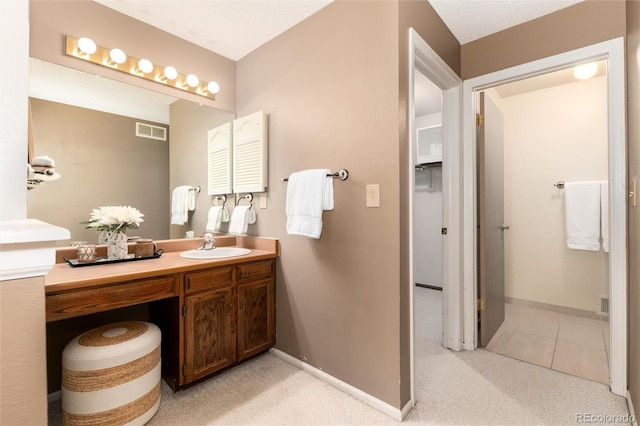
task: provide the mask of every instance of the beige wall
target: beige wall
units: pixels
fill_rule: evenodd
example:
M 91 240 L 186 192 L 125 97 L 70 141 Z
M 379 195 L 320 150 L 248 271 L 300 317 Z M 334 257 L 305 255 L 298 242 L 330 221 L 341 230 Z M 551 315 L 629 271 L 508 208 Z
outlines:
M 126 230 L 129 236 L 135 235 L 157 239 L 169 238 L 169 151 L 169 142 L 137 137 L 134 132 L 137 121 L 169 128 L 165 125 L 37 99 L 31 99 L 35 155 L 48 155 L 56 160 L 56 168 L 63 178 L 49 182 L 28 192 L 28 216 L 71 230 L 71 241 L 86 241 L 97 244 L 97 233 L 95 229 L 87 229 L 79 223 L 88 219 L 92 209 L 107 205 L 130 205 L 140 210 L 145 216 L 140 229 Z M 60 241 L 58 245 L 68 245 L 70 241 Z
M 1 338 L 0 355 L 0 424 L 7 425 L 46 425 L 47 409 L 46 355 L 44 276 L 34 277 L 0 282 L 0 334 Z
M 119 13 L 98 3 L 88 0 L 64 1 L 58 0 L 38 1 L 30 0 L 30 56 L 113 79 L 229 111 L 235 111 L 235 62 L 156 28 Z M 161 66 L 173 65 L 181 72 L 195 73 L 202 81 L 214 80 L 218 82 L 221 88 L 214 101 L 127 74 L 65 55 L 65 35 L 77 37 L 87 36 L 93 39 L 98 45 L 106 47 L 120 47 L 129 55 L 139 58 L 146 57 Z
M 398 100 L 403 111 L 406 107 L 406 54 L 409 23 L 421 22 L 430 30 L 429 21 L 442 24 L 426 2 L 338 2 L 332 4 L 238 62 L 238 116 L 262 109 L 269 115 L 269 174 L 268 209 L 258 211 L 257 234 L 280 238 L 281 246 L 277 288 L 277 348 L 398 408 L 409 400 L 408 293 L 408 229 L 401 217 L 408 217 L 406 193 L 408 186 L 408 148 L 406 140 L 406 119 L 398 110 Z M 324 228 L 320 240 L 287 235 L 285 211 L 286 184 L 280 180 L 294 171 L 317 167 L 349 169 L 350 177 L 346 182 L 335 181 L 335 210 L 323 214 Z M 380 184 L 381 208 L 365 208 L 365 185 Z M 447 51 L 454 63 L 456 55 L 446 34 L 430 32 L 423 37 Z M 424 12 L 409 17 L 407 10 Z
M 640 182 L 640 40 L 640 1 L 627 1 L 627 57 L 628 111 L 629 181 Z M 640 270 L 640 264 L 637 260 L 640 256 L 640 216 L 639 207 L 629 207 L 629 265 L 630 269 L 629 308 L 630 323 L 629 328 L 629 389 L 637 416 L 640 410 Z
M 218 110 L 186 101 L 176 101 L 170 107 L 170 118 L 171 122 L 170 135 L 170 189 L 167 196 L 170 196 L 174 187 L 182 185 L 201 186 L 201 191 L 196 196 L 196 209 L 189 213 L 189 222 L 184 225 L 170 225 L 170 238 L 183 238 L 187 230 L 193 230 L 196 236 L 201 236 L 205 230 L 208 212 L 214 197 L 207 194 L 208 177 L 207 172 L 207 131 L 232 120 L 236 117 L 233 113 Z M 234 200 L 230 196 L 226 204 L 230 213 L 234 205 Z M 227 230 L 229 226 L 225 223 L 221 231 Z M 170 219 L 167 217 L 167 225 Z
M 597 0 L 587 0 L 537 19 L 530 21 L 463 45 L 461 49 L 462 57 L 462 79 L 467 79 L 532 61 L 625 35 L 625 2 L 620 0 L 607 1 Z
M 576 82 L 495 100 L 504 115 L 504 171 L 505 223 L 511 227 L 505 235 L 505 296 L 595 312 L 601 295 L 608 295 L 608 254 L 602 251 L 596 252 L 568 249 L 566 243 L 564 192 L 552 186 L 558 181 L 604 181 L 608 179 L 607 152 L 607 78 L 603 76 L 580 82 Z

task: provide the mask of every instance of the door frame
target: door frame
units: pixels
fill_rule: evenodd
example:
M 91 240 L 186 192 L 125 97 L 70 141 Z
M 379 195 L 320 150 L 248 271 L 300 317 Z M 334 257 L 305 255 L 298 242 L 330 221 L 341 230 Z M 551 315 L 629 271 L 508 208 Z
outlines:
M 413 28 L 409 28 L 408 103 L 408 131 L 409 149 L 407 160 L 409 164 L 407 177 L 409 184 L 409 247 L 409 285 L 410 327 L 410 355 L 411 399 L 415 402 L 415 319 L 414 296 L 415 287 L 414 266 L 414 227 L 415 157 L 416 135 L 414 131 L 415 113 L 414 84 L 415 69 L 417 69 L 443 91 L 443 166 L 442 170 L 443 200 L 443 226 L 449 230 L 443 241 L 443 346 L 458 351 L 463 349 L 462 280 L 462 259 L 461 255 L 462 233 L 462 215 L 461 206 L 462 188 L 460 131 L 461 127 L 461 91 L 462 81 L 457 75 Z
M 477 272 L 477 223 L 476 219 L 477 203 L 476 194 L 475 99 L 477 92 L 499 85 L 569 67 L 577 64 L 599 60 L 607 60 L 608 141 L 610 249 L 609 253 L 610 319 L 610 334 L 611 338 L 609 364 L 611 392 L 625 397 L 627 388 L 627 270 L 627 164 L 624 47 L 624 39 L 621 37 L 473 78 L 463 82 L 463 132 L 462 163 L 464 188 L 463 201 L 464 331 L 464 349 L 473 350 L 478 346 L 478 335 L 476 323 Z

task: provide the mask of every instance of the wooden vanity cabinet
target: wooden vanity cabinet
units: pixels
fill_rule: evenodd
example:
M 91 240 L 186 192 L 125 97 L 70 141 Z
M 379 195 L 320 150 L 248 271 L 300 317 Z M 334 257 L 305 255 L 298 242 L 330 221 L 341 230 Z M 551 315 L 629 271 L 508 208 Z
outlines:
M 183 311 L 185 328 L 184 337 L 184 358 L 183 379 L 181 383 L 185 385 L 231 365 L 240 360 L 269 349 L 275 342 L 275 308 L 274 259 L 213 268 L 203 271 L 184 273 L 184 304 Z

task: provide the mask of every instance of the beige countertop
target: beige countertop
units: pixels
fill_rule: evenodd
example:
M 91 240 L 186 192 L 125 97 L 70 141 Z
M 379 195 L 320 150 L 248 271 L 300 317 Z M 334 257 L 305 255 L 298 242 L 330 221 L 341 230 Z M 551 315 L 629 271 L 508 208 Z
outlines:
M 64 258 L 75 258 L 75 248 L 60 248 L 57 253 L 56 264 L 45 277 L 45 291 L 47 295 L 76 290 L 82 288 L 94 287 L 119 282 L 190 271 L 265 259 L 270 259 L 278 256 L 278 240 L 269 238 L 238 236 L 216 236 L 216 247 L 241 247 L 250 249 L 251 253 L 246 255 L 221 259 L 189 259 L 180 257 L 181 252 L 199 247 L 204 242 L 202 238 L 156 241 L 157 247 L 165 252 L 158 258 L 91 266 L 73 267 L 64 260 Z M 100 250 L 97 255 L 102 255 Z

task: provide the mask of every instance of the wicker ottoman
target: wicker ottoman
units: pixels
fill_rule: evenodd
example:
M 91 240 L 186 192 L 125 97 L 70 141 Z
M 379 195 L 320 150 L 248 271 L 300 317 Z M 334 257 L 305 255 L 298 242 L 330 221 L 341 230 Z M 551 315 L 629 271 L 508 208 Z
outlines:
M 65 347 L 62 357 L 62 388 L 61 392 L 62 414 L 62 423 L 68 425 L 103 425 L 144 424 L 156 413 L 160 405 L 161 389 L 161 362 L 160 353 L 161 333 L 159 328 L 153 324 L 145 322 L 130 321 L 106 325 L 87 332 L 75 338 Z

